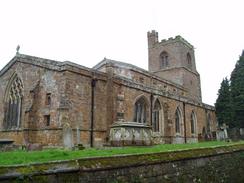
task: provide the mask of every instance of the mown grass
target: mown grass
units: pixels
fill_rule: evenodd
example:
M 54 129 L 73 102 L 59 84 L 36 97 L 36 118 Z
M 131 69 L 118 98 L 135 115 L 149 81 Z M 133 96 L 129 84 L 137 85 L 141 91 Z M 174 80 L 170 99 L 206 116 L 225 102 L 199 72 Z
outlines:
M 110 156 L 114 155 L 133 154 L 151 153 L 180 150 L 189 149 L 202 148 L 231 145 L 236 144 L 244 144 L 244 141 L 234 142 L 230 142 L 208 141 L 210 142 L 205 142 L 190 144 L 166 144 L 158 145 L 147 147 L 123 147 L 103 149 L 88 148 L 84 150 L 77 150 L 71 151 L 73 150 L 53 149 L 49 149 L 41 151 L 37 151 L 27 152 L 23 150 L 14 151 L 10 152 L 0 152 L 0 166 L 7 165 L 27 164 L 32 163 L 36 163 L 52 161 L 57 160 L 66 160 L 82 158 L 87 157 Z

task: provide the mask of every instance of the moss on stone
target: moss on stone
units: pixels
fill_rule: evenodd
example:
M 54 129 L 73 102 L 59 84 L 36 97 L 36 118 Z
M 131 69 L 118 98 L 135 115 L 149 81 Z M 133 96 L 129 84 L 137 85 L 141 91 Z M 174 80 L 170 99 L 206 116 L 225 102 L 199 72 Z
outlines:
M 39 182 L 48 180 L 47 176 L 41 176 L 44 174 L 52 174 L 66 170 L 75 170 L 83 172 L 91 171 L 104 170 L 119 168 L 142 166 L 146 166 L 163 163 L 165 162 L 168 163 L 178 162 L 182 160 L 190 160 L 203 157 L 209 157 L 226 154 L 234 152 L 241 152 L 239 159 L 244 159 L 244 144 L 236 144 L 238 145 L 233 145 L 217 147 L 205 148 L 191 149 L 187 150 L 152 153 L 132 155 L 125 155 L 105 157 L 85 158 L 75 160 L 63 161 L 58 161 L 54 162 L 46 163 L 33 164 L 24 166 L 10 166 L 0 167 L 0 176 L 6 176 L 11 173 L 15 173 L 16 181 L 20 180 L 29 182 L 28 181 L 31 176 L 33 180 L 38 180 Z M 213 168 L 217 165 L 208 163 L 208 169 L 212 170 L 212 178 L 219 173 Z M 201 175 L 200 171 L 197 175 Z

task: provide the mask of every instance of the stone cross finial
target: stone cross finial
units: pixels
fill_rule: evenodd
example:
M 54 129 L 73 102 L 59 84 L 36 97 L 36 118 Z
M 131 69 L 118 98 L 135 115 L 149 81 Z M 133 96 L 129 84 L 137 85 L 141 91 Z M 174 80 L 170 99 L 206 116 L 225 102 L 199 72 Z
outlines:
M 17 45 L 16 52 L 16 54 L 19 54 L 20 45 Z

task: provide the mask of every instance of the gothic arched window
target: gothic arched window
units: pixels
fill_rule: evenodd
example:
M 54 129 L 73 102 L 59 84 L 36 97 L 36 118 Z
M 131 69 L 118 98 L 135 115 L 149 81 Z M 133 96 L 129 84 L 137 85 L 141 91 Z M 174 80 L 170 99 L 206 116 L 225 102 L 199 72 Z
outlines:
M 191 132 L 192 134 L 196 134 L 196 113 L 195 115 L 194 111 L 192 111 L 191 116 Z
M 169 66 L 169 57 L 167 52 L 163 51 L 160 55 L 160 68 L 162 68 L 160 69 L 165 68 Z
M 176 133 L 180 133 L 181 132 L 180 127 L 181 129 L 180 125 L 181 127 L 182 116 L 181 118 L 181 113 L 178 107 L 177 108 L 175 114 L 175 129 Z
M 157 99 L 154 104 L 152 116 L 152 128 L 154 132 L 159 132 L 159 121 L 161 106 L 159 100 Z
M 19 128 L 20 126 L 21 110 L 23 91 L 23 84 L 20 78 L 15 74 L 10 81 L 10 82 L 8 85 L 5 96 L 5 104 L 4 123 L 4 128 L 6 129 Z
M 188 68 L 192 69 L 192 59 L 190 53 L 187 53 L 187 64 Z
M 144 97 L 140 97 L 136 102 L 134 108 L 134 121 L 140 123 L 146 123 L 146 119 L 147 115 L 146 116 L 147 110 L 147 106 L 146 101 Z

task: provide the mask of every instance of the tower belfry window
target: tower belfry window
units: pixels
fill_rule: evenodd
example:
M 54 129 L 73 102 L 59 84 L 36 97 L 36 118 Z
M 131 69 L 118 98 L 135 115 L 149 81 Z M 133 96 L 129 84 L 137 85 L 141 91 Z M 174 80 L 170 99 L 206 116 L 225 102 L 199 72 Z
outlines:
M 190 53 L 187 53 L 187 64 L 188 68 L 192 69 L 192 59 Z
M 163 51 L 160 55 L 160 67 L 161 69 L 165 68 L 169 66 L 169 58 L 168 53 L 164 51 L 164 53 Z

